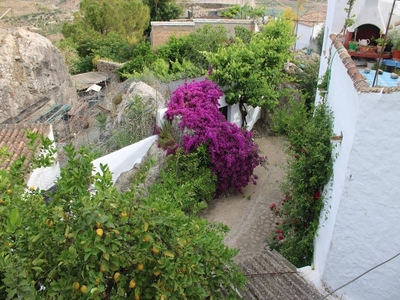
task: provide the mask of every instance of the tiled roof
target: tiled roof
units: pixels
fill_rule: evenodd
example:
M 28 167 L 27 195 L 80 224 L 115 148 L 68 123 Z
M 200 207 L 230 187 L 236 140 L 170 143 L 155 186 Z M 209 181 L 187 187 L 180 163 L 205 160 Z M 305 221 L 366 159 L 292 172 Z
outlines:
M 248 258 L 239 265 L 244 272 L 248 280 L 245 291 L 239 291 L 241 298 L 248 300 L 263 300 L 267 299 L 282 300 L 317 300 L 323 297 L 316 289 L 315 287 L 302 277 L 294 266 L 276 251 L 266 251 L 261 254 Z
M 367 82 L 362 75 L 349 54 L 347 50 L 339 39 L 336 34 L 331 34 L 330 37 L 336 50 L 346 69 L 348 74 L 352 80 L 355 88 L 358 92 L 363 93 L 387 93 L 400 92 L 400 86 L 394 87 L 378 87 L 380 86 L 373 87 L 369 87 Z
M 95 84 L 109 80 L 110 76 L 108 74 L 101 72 L 87 72 L 89 73 L 85 73 L 74 75 L 73 74 L 72 78 L 75 83 L 77 90 L 85 90 L 91 86 L 91 85 Z
M 7 160 L 0 161 L 0 169 L 7 168 L 19 157 L 24 155 L 29 159 L 33 154 L 27 145 L 27 137 L 25 131 L 26 130 L 37 133 L 42 134 L 47 138 L 51 130 L 51 124 L 35 123 L 37 124 L 6 124 L 4 125 L 0 124 L 0 148 L 7 147 L 8 151 L 13 154 L 11 158 Z
M 317 11 L 319 12 L 315 12 L 303 15 L 299 17 L 298 22 L 303 25 L 311 27 L 317 24 L 324 23 L 325 23 L 326 19 L 326 12 L 324 11 Z

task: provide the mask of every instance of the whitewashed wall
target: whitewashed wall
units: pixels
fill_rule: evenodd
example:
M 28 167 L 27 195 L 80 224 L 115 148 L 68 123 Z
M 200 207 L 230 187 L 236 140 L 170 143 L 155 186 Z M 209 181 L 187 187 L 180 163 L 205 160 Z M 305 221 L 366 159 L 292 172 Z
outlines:
M 344 137 L 342 143 L 335 144 L 335 151 L 338 155 L 334 165 L 334 185 L 327 184 L 326 189 L 327 193 L 325 197 L 327 201 L 325 204 L 325 211 L 321 212 L 320 226 L 315 244 L 315 250 L 314 259 L 315 269 L 321 278 L 324 271 L 327 257 L 328 256 L 335 224 L 336 217 L 344 183 L 346 179 L 346 168 L 351 150 L 353 145 L 359 102 L 359 97 L 347 72 L 347 71 L 338 55 L 333 58 L 332 68 L 330 89 L 327 97 L 328 103 L 334 113 L 334 133 L 339 136 L 342 131 Z M 328 215 L 327 219 L 324 218 Z
M 240 127 L 242 126 L 241 114 L 239 109 L 239 105 L 235 104 L 236 105 L 228 105 L 225 100 L 225 96 L 222 96 L 219 100 L 219 108 L 228 106 L 228 112 L 227 121 L 235 124 Z M 247 130 L 251 130 L 256 122 L 260 119 L 261 115 L 261 108 L 259 107 L 254 108 L 250 106 L 247 106 L 248 111 L 248 115 L 246 117 L 247 126 Z M 158 109 L 156 116 L 156 122 L 157 126 L 161 126 L 164 122 L 164 115 L 168 108 Z
M 296 28 L 297 34 L 296 32 L 297 37 L 296 44 L 296 49 L 302 49 L 312 47 L 312 42 L 310 39 L 312 38 L 313 30 L 313 26 L 307 26 L 299 23 Z
M 362 273 L 400 252 L 400 201 L 398 201 L 400 193 L 400 138 L 396 124 L 400 116 L 399 94 L 382 94 L 372 93 L 356 95 L 349 93 L 337 93 L 337 97 L 330 96 L 330 102 L 335 111 L 335 129 L 343 132 L 343 142 L 337 149 L 338 156 L 334 169 L 335 174 L 326 209 L 321 216 L 321 224 L 315 244 L 315 269 L 319 274 L 322 281 L 332 290 L 350 281 Z M 400 291 L 400 258 L 375 270 L 336 293 L 347 299 L 399 299 Z M 339 84 L 347 84 L 341 80 L 335 80 Z
M 100 164 L 107 164 L 109 168 L 112 173 L 112 178 L 114 184 L 121 173 L 132 169 L 132 168 L 136 163 L 140 163 L 143 157 L 147 152 L 153 143 L 158 139 L 158 135 L 154 135 L 134 144 L 128 146 L 104 156 L 97 159 L 92 162 L 94 167 L 94 173 L 100 172 Z
M 334 113 L 334 134 L 343 133 L 343 142 L 336 144 L 335 152 L 337 156 L 334 166 L 334 180 L 326 186 L 327 193 L 325 209 L 321 212 L 320 225 L 315 243 L 313 278 L 317 278 L 317 285 L 325 284 L 329 289 L 333 290 L 345 284 L 371 268 L 400 252 L 400 183 L 400 137 L 397 124 L 400 117 L 399 93 L 386 94 L 378 93 L 357 93 L 349 76 L 338 55 L 335 55 L 332 62 L 331 82 L 327 101 Z M 374 270 L 336 293 L 344 299 L 369 299 L 373 300 L 400 299 L 400 257 Z
M 33 171 L 30 176 L 28 180 L 27 185 L 29 187 L 40 188 L 38 189 L 46 190 L 52 187 L 60 174 L 60 168 L 58 160 L 53 166 L 47 167 L 38 168 L 34 170 Z M 50 139 L 54 141 L 54 135 L 53 130 L 51 125 L 50 127 L 50 131 L 48 137 Z M 55 144 L 53 144 L 53 147 L 55 147 Z

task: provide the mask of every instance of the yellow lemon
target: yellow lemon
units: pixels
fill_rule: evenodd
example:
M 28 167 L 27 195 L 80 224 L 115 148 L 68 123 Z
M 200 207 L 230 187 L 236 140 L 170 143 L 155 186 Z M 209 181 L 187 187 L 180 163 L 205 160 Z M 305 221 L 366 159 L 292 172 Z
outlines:
M 125 212 L 123 212 L 120 214 L 122 218 L 123 218 L 127 217 L 127 213 Z
M 118 282 L 120 274 L 119 272 L 116 272 L 113 277 L 115 282 Z
M 74 282 L 73 287 L 74 290 L 77 291 L 79 290 L 80 286 L 81 285 L 77 282 Z
M 103 229 L 99 228 L 96 230 L 97 235 L 101 237 L 103 234 Z
M 134 287 L 135 289 L 136 284 L 137 283 L 133 280 L 132 279 L 129 283 L 129 288 L 133 289 Z
M 48 227 L 52 227 L 54 223 L 51 219 L 46 219 L 45 223 Z
M 141 263 L 138 264 L 138 268 L 141 272 L 144 268 L 144 265 Z
M 81 293 L 85 294 L 87 292 L 87 288 L 86 285 L 82 285 L 80 288 Z

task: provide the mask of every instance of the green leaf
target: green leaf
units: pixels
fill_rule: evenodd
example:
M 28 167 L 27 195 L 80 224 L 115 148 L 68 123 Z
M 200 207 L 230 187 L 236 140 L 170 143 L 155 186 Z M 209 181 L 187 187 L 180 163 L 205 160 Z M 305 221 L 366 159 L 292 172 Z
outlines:
M 32 265 L 37 266 L 41 265 L 46 263 L 46 260 L 42 259 L 35 259 L 32 261 Z
M 22 224 L 22 220 L 20 216 L 19 210 L 17 208 L 13 208 L 10 213 L 9 218 L 9 227 L 12 231 L 16 229 L 15 228 L 21 225 Z

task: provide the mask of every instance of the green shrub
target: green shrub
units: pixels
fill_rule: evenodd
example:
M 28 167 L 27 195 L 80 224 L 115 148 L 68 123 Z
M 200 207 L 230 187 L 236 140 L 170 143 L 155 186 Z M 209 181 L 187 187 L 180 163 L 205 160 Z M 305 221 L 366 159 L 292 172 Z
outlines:
M 117 150 L 137 142 L 152 135 L 156 124 L 155 115 L 157 107 L 156 103 L 149 102 L 145 103 L 140 97 L 136 96 L 135 98 L 129 100 L 125 112 L 122 122 L 116 127 L 115 127 L 111 133 L 111 137 L 105 146 L 106 150 L 105 152 L 109 153 Z
M 213 225 L 194 216 L 185 215 L 176 205 L 185 199 L 184 191 L 166 196 L 163 189 L 157 189 L 147 197 L 140 197 L 139 181 L 132 184 L 133 191 L 120 193 L 112 185 L 111 174 L 107 166 L 102 165 L 99 173 L 92 175 L 92 155 L 83 149 L 77 151 L 70 145 L 64 149 L 68 159 L 66 167 L 62 169 L 55 192 L 49 193 L 24 185 L 24 177 L 31 170 L 23 168 L 25 158 L 21 157 L 16 160 L 10 170 L 0 169 L 0 289 L 0 299 L 181 299 L 193 299 L 222 298 L 221 290 L 227 291 L 230 299 L 235 297 L 235 288 L 242 288 L 245 279 L 232 259 L 237 252 L 224 245 L 223 240 L 227 228 L 221 225 Z M 187 168 L 182 174 L 186 174 L 192 163 L 185 160 Z M 44 200 L 44 196 L 49 198 L 48 204 Z
M 142 72 L 145 66 L 149 66 L 156 60 L 156 56 L 153 52 L 149 43 L 147 42 L 142 42 L 135 46 L 131 56 L 132 59 L 119 68 L 118 68 L 117 72 L 122 79 L 124 74 L 133 74 L 136 72 Z
M 323 189 L 330 179 L 333 171 L 332 143 L 330 139 L 333 134 L 332 115 L 326 105 L 322 104 L 315 108 L 314 115 L 308 119 L 305 115 L 305 109 L 304 105 L 300 107 L 300 112 L 292 114 L 287 120 L 286 130 L 290 145 L 287 150 L 288 160 L 288 166 L 286 178 L 283 186 L 284 198 L 270 206 L 272 212 L 280 217 L 281 221 L 269 239 L 269 247 L 277 250 L 296 266 L 300 267 L 312 264 L 314 245 L 313 243 L 318 226 L 321 209 L 324 204 Z
M 206 203 L 213 199 L 216 192 L 216 175 L 211 172 L 210 165 L 210 158 L 206 146 L 202 145 L 193 152 L 185 154 L 183 149 L 179 149 L 172 155 L 168 156 L 163 170 L 161 174 L 161 183 L 156 184 L 149 189 L 158 197 L 158 200 L 167 199 L 164 201 L 170 201 L 170 199 L 177 199 L 177 206 L 186 213 L 192 215 L 196 215 L 198 211 L 206 207 Z

